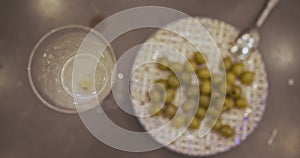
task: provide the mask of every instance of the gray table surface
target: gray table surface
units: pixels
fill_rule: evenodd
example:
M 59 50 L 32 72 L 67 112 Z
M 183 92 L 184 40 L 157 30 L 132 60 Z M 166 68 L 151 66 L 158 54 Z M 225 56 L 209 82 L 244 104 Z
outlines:
M 79 24 L 89 26 L 99 17 L 106 17 L 121 10 L 137 6 L 152 5 L 163 6 L 173 8 L 194 16 L 206 16 L 220 19 L 230 23 L 239 28 L 245 28 L 253 22 L 264 2 L 263 0 L 191 0 L 187 1 L 177 0 L 153 1 L 143 0 L 19 0 L 0 0 L 0 7 L 0 143 L 0 158 L 33 158 L 37 157 L 50 158 L 70 157 L 74 158 L 103 157 L 137 157 L 152 158 L 183 157 L 164 148 L 154 151 L 143 153 L 132 153 L 120 151 L 109 147 L 99 141 L 90 134 L 77 115 L 67 115 L 55 112 L 42 105 L 31 89 L 27 77 L 26 68 L 30 52 L 41 36 L 53 28 L 69 24 Z M 251 158 L 255 157 L 274 158 L 300 158 L 300 108 L 299 103 L 300 73 L 299 69 L 300 63 L 300 57 L 299 53 L 300 47 L 300 0 L 282 0 L 280 4 L 260 30 L 262 38 L 260 49 L 266 65 L 270 86 L 267 108 L 261 122 L 258 127 L 248 139 L 239 146 L 227 152 L 211 157 L 225 158 L 238 157 Z M 133 31 L 114 41 L 113 45 L 117 58 L 129 48 L 146 40 L 154 30 L 149 29 Z M 136 119 L 118 111 L 110 113 L 112 119 L 118 124 L 130 129 L 142 129 Z M 266 145 L 269 138 L 274 129 L 278 130 L 278 134 L 275 138 L 272 145 Z M 115 105 L 113 97 L 109 96 L 104 104 Z

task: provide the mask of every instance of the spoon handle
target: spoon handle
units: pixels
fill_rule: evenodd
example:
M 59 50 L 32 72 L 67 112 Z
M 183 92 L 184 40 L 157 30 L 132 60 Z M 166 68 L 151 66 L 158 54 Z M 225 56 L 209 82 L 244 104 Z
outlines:
M 256 22 L 256 26 L 257 28 L 261 27 L 261 26 L 265 21 L 267 17 L 268 17 L 271 12 L 276 6 L 279 2 L 281 0 L 269 0 L 265 6 Z

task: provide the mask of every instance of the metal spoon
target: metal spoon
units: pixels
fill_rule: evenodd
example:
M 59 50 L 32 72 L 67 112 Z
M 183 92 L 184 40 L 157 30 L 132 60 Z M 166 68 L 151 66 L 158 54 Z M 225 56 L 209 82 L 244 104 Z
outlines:
M 257 19 L 255 24 L 251 28 L 241 32 L 238 37 L 237 37 L 233 43 L 229 51 L 237 57 L 237 60 L 244 60 L 248 58 L 251 54 L 256 47 L 257 49 L 260 39 L 260 38 L 258 30 L 262 25 L 265 21 L 268 16 L 269 16 L 271 12 L 276 6 L 279 2 L 281 0 L 268 0 L 268 1 Z

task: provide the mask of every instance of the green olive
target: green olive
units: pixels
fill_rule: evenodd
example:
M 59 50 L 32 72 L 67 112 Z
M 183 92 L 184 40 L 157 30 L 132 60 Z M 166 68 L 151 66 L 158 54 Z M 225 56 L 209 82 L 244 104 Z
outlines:
M 196 117 L 200 119 L 203 119 L 205 117 L 206 113 L 206 109 L 201 107 L 199 107 L 196 113 Z
M 187 97 L 189 98 L 193 98 L 199 96 L 200 92 L 199 94 L 199 88 L 196 86 L 189 86 L 191 87 L 187 87 L 186 94 Z
M 239 63 L 234 64 L 232 68 L 232 72 L 238 77 L 242 75 L 244 71 L 244 64 L 241 62 L 237 62 Z
M 228 84 L 234 84 L 236 80 L 236 78 L 235 74 L 231 72 L 227 72 L 226 75 L 226 80 Z
M 241 82 L 244 84 L 249 85 L 253 82 L 254 78 L 254 72 L 246 71 L 248 72 L 244 72 L 241 77 Z
M 246 108 L 248 106 L 248 102 L 246 98 L 242 97 L 243 98 L 238 98 L 235 103 L 234 106 L 238 108 Z
M 222 125 L 222 122 L 219 118 L 214 125 L 213 128 L 213 130 L 220 130 Z
M 173 89 L 167 89 L 166 92 L 166 97 L 165 100 L 166 98 L 165 102 L 167 103 L 170 103 L 174 100 L 175 94 L 176 91 Z
M 231 84 L 227 84 L 226 87 L 226 94 L 231 94 L 233 90 L 233 86 Z
M 178 78 L 174 75 L 170 75 L 167 81 L 168 81 L 168 86 L 172 87 L 173 88 L 178 88 L 180 85 Z
M 220 82 L 217 88 L 218 90 L 218 92 L 223 93 L 226 93 L 226 90 L 225 88 L 228 88 L 226 86 L 226 82 L 222 81 L 223 82 Z M 225 91 L 225 92 L 224 92 L 224 91 Z
M 242 90 L 240 86 L 235 85 L 235 86 L 232 87 L 232 89 L 231 96 L 236 99 L 240 97 L 242 94 Z
M 177 111 L 177 109 L 174 105 L 170 104 L 166 105 L 166 106 L 164 110 L 164 115 L 168 118 L 172 119 L 175 115 Z
M 206 79 L 210 79 L 210 72 L 207 67 L 203 68 L 202 68 L 198 70 L 197 74 L 198 78 L 203 79 L 203 80 Z
M 191 112 L 195 109 L 196 105 L 196 104 L 194 100 L 189 100 L 191 99 L 187 100 L 184 104 L 183 103 L 182 110 L 187 113 Z
M 235 103 L 233 99 L 231 98 L 227 98 L 229 97 L 225 98 L 224 104 L 223 107 L 223 111 L 227 111 L 232 109 L 233 108 Z
M 154 82 L 160 85 L 164 88 L 167 88 L 167 81 L 162 79 L 159 79 Z
M 227 138 L 234 136 L 235 132 L 233 128 L 228 125 L 222 125 L 220 129 L 220 131 L 223 136 Z
M 216 108 L 210 108 L 207 110 L 207 114 L 211 117 L 218 117 L 220 113 Z
M 226 91 L 225 89 L 226 94 L 229 94 L 227 95 L 231 94 L 232 90 L 233 89 L 232 84 L 228 84 L 227 82 L 222 81 L 219 86 L 218 89 L 219 92 L 223 93 L 226 86 Z
M 199 52 L 195 52 L 193 58 L 195 62 L 199 65 L 200 65 L 205 63 L 205 59 L 201 53 Z
M 222 76 L 217 74 L 213 74 L 211 77 L 215 85 L 220 85 L 224 80 L 225 82 L 225 76 L 223 81 L 223 77 Z
M 188 61 L 185 65 L 185 71 L 189 72 L 190 73 L 194 73 L 196 70 L 197 69 L 197 65 L 195 61 L 191 60 L 192 61 Z
M 172 125 L 177 128 L 178 128 L 182 127 L 185 123 L 186 121 L 184 116 L 179 114 L 175 116 L 172 121 Z
M 168 58 L 164 57 L 158 59 L 157 67 L 161 70 L 168 70 L 169 62 Z
M 208 80 L 203 80 L 200 86 L 200 90 L 201 94 L 210 94 L 211 92 L 211 82 Z
M 162 93 L 156 88 L 150 90 L 150 94 L 151 102 L 153 103 L 157 103 L 162 101 Z
M 228 57 L 227 57 L 223 59 L 224 66 L 226 71 L 229 71 L 231 69 L 232 65 L 232 60 Z
M 183 64 L 182 64 L 178 62 L 173 62 L 169 64 L 170 68 L 171 71 L 177 74 L 182 72 L 184 69 L 184 68 Z
M 162 114 L 163 108 L 160 106 L 156 104 L 152 105 L 150 108 L 150 112 L 152 116 L 158 116 Z
M 205 95 L 200 95 L 199 102 L 200 106 L 205 108 L 209 108 L 208 107 L 210 103 L 210 97 Z
M 180 78 L 182 79 L 180 80 L 183 84 L 188 85 L 191 83 L 191 74 L 187 72 L 184 72 L 182 73 Z
M 193 118 L 190 123 L 189 128 L 190 129 L 195 129 L 199 128 L 200 122 L 197 118 Z
M 215 94 L 211 96 L 211 100 L 212 104 L 211 105 L 217 108 L 222 108 L 222 107 L 224 100 L 221 98 L 224 98 L 220 95 L 222 94 L 217 93 L 213 93 Z

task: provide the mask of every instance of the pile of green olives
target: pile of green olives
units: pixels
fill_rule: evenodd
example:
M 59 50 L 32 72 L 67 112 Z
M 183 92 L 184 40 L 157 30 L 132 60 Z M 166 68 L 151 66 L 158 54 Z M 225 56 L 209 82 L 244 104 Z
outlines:
M 230 57 L 225 57 L 222 62 L 226 71 L 226 81 L 222 83 L 222 79 L 217 74 L 211 74 L 208 68 L 207 68 L 205 59 L 200 52 L 195 52 L 191 58 L 186 63 L 172 62 L 165 57 L 158 59 L 157 68 L 162 71 L 167 71 L 169 75 L 166 79 L 159 79 L 155 81 L 155 87 L 150 90 L 149 94 L 151 101 L 150 113 L 154 116 L 162 116 L 169 119 L 172 119 L 172 125 L 177 128 L 185 126 L 192 130 L 198 129 L 202 120 L 208 114 L 213 116 L 218 114 L 214 109 L 208 110 L 211 101 L 217 101 L 217 97 L 225 90 L 225 99 L 224 104 L 220 102 L 220 106 L 224 106 L 222 112 L 228 111 L 234 108 L 242 109 L 248 107 L 248 102 L 242 91 L 240 84 L 251 85 L 254 79 L 254 72 L 248 71 L 245 68 L 244 64 L 241 62 L 233 62 Z M 234 136 L 235 132 L 231 126 L 223 123 L 220 117 L 214 125 L 213 130 L 218 132 L 222 135 L 227 138 Z M 184 93 L 186 100 L 181 106 L 174 105 L 174 98 L 176 98 L 176 92 L 180 86 L 183 86 Z M 211 96 L 212 85 L 211 80 L 212 75 L 215 77 L 217 83 L 216 85 L 220 92 L 217 92 L 217 96 Z M 200 83 L 199 87 L 192 84 L 192 73 L 196 74 Z M 180 107 L 182 113 L 176 115 Z M 195 112 L 195 116 L 189 117 L 193 112 Z M 193 98 L 197 98 L 200 93 L 198 101 Z

